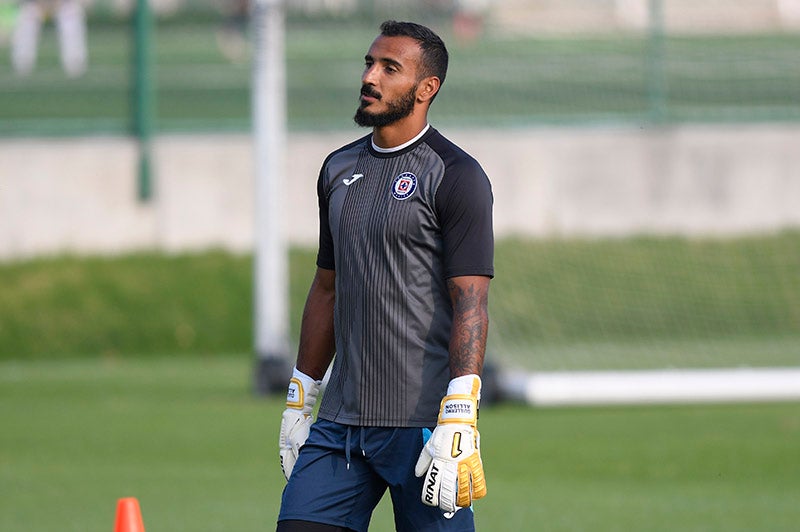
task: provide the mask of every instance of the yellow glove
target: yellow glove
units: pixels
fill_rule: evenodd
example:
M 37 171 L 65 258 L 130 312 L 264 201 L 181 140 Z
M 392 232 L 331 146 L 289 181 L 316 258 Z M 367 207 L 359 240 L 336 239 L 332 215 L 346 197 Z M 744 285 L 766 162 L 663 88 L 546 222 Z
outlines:
M 422 451 L 415 467 L 415 473 L 417 477 L 425 476 L 421 498 L 423 503 L 430 506 L 437 506 L 446 512 L 454 512 L 460 507 L 469 507 L 475 499 L 485 496 L 487 491 L 479 448 L 480 437 L 476 427 L 481 381 L 477 375 L 468 375 L 450 380 L 447 394 L 441 402 L 438 424 Z

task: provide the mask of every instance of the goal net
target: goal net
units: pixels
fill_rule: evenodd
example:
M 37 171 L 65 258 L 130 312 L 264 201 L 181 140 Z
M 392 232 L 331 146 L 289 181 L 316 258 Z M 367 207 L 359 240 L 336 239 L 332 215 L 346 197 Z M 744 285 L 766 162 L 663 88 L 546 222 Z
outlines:
M 502 239 L 497 248 L 497 277 L 491 289 L 492 330 L 490 358 L 499 364 L 512 396 L 541 404 L 797 399 L 800 392 L 800 283 L 796 282 L 800 264 L 800 232 L 791 231 L 768 235 L 718 238 L 680 237 L 635 237 L 612 239 Z

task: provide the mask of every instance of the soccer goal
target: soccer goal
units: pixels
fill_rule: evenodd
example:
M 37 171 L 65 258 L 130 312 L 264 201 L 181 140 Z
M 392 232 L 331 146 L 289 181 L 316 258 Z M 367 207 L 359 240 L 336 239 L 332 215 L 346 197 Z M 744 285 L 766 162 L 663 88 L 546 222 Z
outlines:
M 742 237 L 648 237 L 582 240 L 578 239 L 501 241 L 497 249 L 498 276 L 493 282 L 491 347 L 489 356 L 500 368 L 497 381 L 504 396 L 536 405 L 565 405 L 800 400 L 800 231 Z

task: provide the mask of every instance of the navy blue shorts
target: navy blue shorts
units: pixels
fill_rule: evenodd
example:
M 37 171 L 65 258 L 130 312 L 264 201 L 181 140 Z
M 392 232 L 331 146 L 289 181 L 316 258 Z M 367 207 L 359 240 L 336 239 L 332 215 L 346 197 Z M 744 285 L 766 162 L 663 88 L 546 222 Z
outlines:
M 415 476 L 414 469 L 421 450 L 430 433 L 430 429 L 408 428 L 355 427 L 319 419 L 312 425 L 309 438 L 301 449 L 289 481 L 283 493 L 279 520 L 303 520 L 366 531 L 373 511 L 388 488 L 392 499 L 396 530 L 402 531 L 474 531 L 474 518 L 472 509 L 463 509 L 451 514 L 423 504 L 421 498 L 423 479 Z

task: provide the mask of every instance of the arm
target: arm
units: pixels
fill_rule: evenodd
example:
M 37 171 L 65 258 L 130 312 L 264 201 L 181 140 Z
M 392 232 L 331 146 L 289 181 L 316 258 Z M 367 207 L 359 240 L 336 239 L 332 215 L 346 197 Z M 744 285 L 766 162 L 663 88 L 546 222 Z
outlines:
M 490 278 L 483 276 L 463 276 L 447 279 L 447 285 L 453 307 L 453 320 L 449 349 L 451 379 L 472 374 L 480 376 L 482 371 L 487 339 L 489 319 L 488 314 L 488 293 Z
M 450 512 L 471 505 L 472 501 L 486 495 L 486 484 L 479 450 L 480 440 L 477 428 L 478 405 L 480 400 L 481 380 L 488 330 L 488 291 L 490 279 L 494 273 L 493 263 L 492 196 L 490 183 L 480 166 L 472 159 L 463 157 L 448 170 L 458 178 L 443 180 L 436 197 L 436 205 L 441 219 L 446 284 L 452 306 L 453 316 L 448 349 L 450 376 L 446 394 L 441 401 L 437 425 L 425 444 L 415 467 L 415 474 L 423 479 L 422 503 Z
M 296 366 L 298 370 L 302 372 L 316 380 L 321 380 L 332 360 L 335 352 L 334 321 L 335 287 L 335 271 L 317 268 L 305 305 L 301 325 L 300 340 Z
M 453 308 L 453 321 L 449 349 L 451 378 L 446 395 L 441 402 L 438 424 L 422 451 L 415 467 L 415 474 L 419 477 L 426 475 L 423 482 L 422 503 L 431 506 L 437 506 L 448 513 L 470 506 L 473 500 L 486 496 L 486 486 L 479 449 L 479 437 L 477 429 L 477 415 L 481 386 L 480 375 L 483 366 L 488 328 L 488 291 L 490 279 L 485 276 L 461 276 L 448 279 L 447 284 Z
M 302 319 L 299 350 L 296 364 L 287 394 L 286 409 L 283 413 L 280 434 L 279 445 L 282 469 L 288 481 L 302 446 L 308 437 L 313 418 L 313 411 L 321 385 L 321 381 L 335 353 L 334 324 L 335 284 L 335 271 L 318 268 L 307 298 Z

